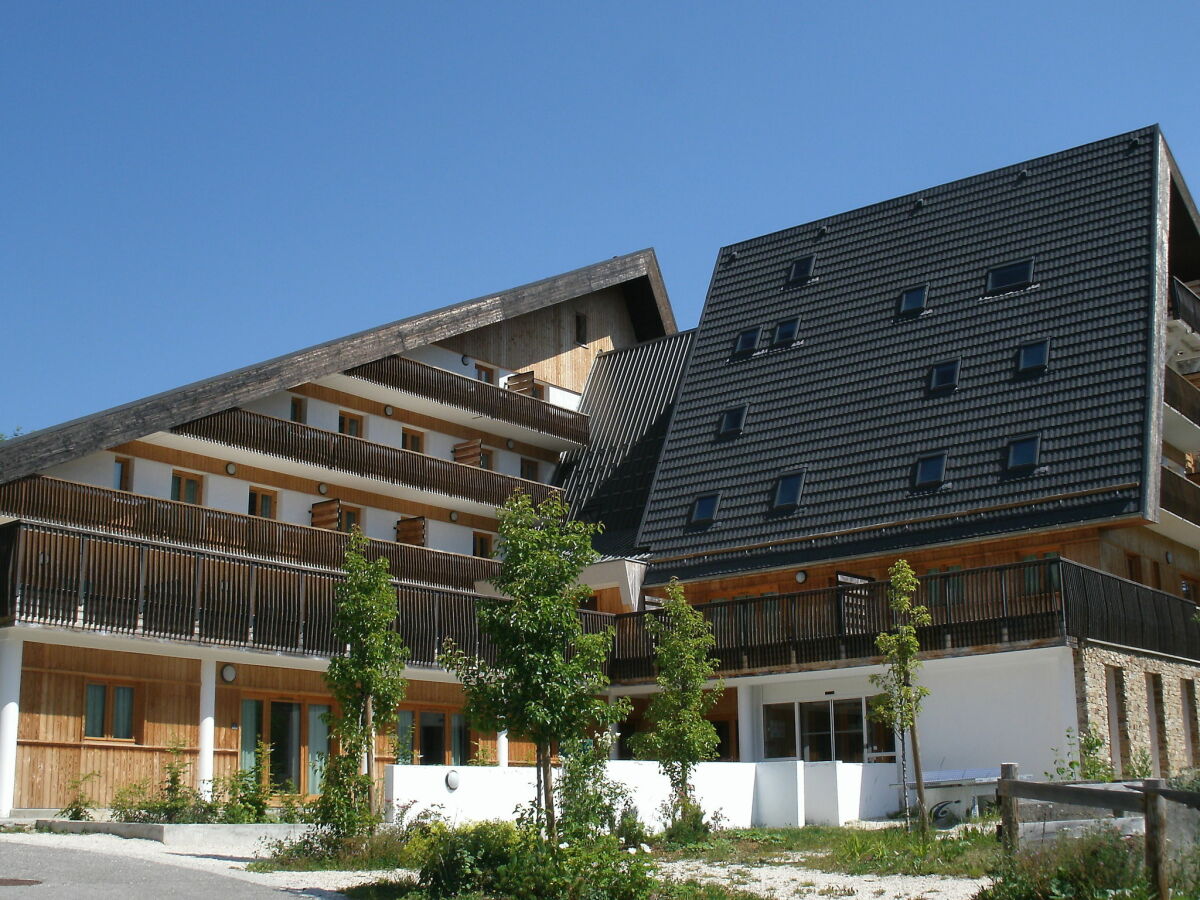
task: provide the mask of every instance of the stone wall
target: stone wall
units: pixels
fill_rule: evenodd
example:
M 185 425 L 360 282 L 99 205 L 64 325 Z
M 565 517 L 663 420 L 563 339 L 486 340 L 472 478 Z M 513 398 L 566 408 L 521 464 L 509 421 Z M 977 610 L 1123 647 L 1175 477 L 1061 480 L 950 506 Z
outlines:
M 1189 711 L 1185 710 L 1184 681 L 1192 682 L 1193 697 L 1200 688 L 1200 665 L 1147 654 L 1102 646 L 1085 644 L 1076 651 L 1076 672 L 1080 731 L 1094 726 L 1104 737 L 1109 758 L 1117 763 L 1116 756 L 1127 755 L 1120 763 L 1127 767 L 1130 756 L 1153 753 L 1154 743 L 1160 748 L 1161 776 L 1167 777 L 1184 769 L 1200 765 L 1200 749 L 1196 738 L 1200 727 L 1195 706 Z M 1128 754 L 1112 753 L 1107 666 L 1122 671 L 1124 684 L 1123 697 L 1124 723 L 1117 723 L 1116 733 L 1123 733 Z M 1152 717 L 1147 688 L 1148 675 L 1157 675 L 1161 680 L 1162 706 L 1161 715 Z

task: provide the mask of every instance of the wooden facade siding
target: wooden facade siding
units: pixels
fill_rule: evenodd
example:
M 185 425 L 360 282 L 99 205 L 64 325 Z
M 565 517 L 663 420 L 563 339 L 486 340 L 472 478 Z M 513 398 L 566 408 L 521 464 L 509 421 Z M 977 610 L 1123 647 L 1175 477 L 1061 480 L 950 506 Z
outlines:
M 45 477 L 32 476 L 0 486 L 0 512 L 23 518 L 54 522 L 132 537 L 147 537 L 191 547 L 202 547 L 341 571 L 350 536 L 341 532 L 293 524 Z M 494 580 L 500 567 L 497 561 L 374 539 L 368 541 L 367 558 L 386 557 L 393 577 L 440 586 L 474 590 L 475 582 Z M 137 563 L 134 547 L 114 544 L 99 575 L 115 588 L 122 582 L 136 577 Z M 128 583 L 119 589 L 133 590 Z
M 516 491 L 526 492 L 538 503 L 559 491 L 550 486 L 368 441 L 237 408 L 173 427 L 175 433 L 313 465 L 499 507 Z
M 455 406 L 487 418 L 511 423 L 581 445 L 587 444 L 589 434 L 589 421 L 587 415 L 541 400 L 400 356 L 393 355 L 347 370 L 345 374 L 427 399 Z

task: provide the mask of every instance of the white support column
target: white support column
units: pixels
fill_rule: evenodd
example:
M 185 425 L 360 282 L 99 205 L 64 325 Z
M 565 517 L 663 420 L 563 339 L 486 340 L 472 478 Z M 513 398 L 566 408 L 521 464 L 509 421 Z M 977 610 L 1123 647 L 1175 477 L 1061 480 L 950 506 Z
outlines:
M 752 686 L 738 686 L 737 691 L 738 740 L 739 761 L 744 762 L 758 761 L 758 722 L 759 712 L 757 700 L 757 690 Z
M 507 731 L 499 731 L 496 737 L 496 761 L 498 767 L 508 767 L 509 763 L 509 747 Z
M 212 799 L 214 770 L 216 683 L 216 661 L 209 658 L 200 661 L 199 724 L 197 771 L 198 785 L 201 795 L 207 800 Z
M 10 634 L 0 636 L 0 817 L 11 816 L 15 795 L 17 746 L 23 650 L 23 639 L 12 634 L 10 629 Z

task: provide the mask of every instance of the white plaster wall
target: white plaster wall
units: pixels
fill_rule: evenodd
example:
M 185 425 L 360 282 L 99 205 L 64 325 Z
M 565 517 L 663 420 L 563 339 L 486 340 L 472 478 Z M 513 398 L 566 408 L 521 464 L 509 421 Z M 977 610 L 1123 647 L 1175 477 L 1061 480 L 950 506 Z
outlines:
M 92 453 L 45 470 L 43 474 L 57 478 L 107 488 L 114 488 L 114 462 L 116 454 L 105 451 Z M 135 480 L 138 474 L 136 464 L 134 470 Z M 136 483 L 132 489 L 137 490 Z
M 426 523 L 427 535 L 427 545 L 434 549 L 470 555 L 473 551 L 473 529 L 464 526 L 437 520 L 427 519 Z
M 804 763 L 797 761 L 772 761 L 757 763 L 754 791 L 754 809 L 752 815 L 752 824 L 756 826 L 799 827 L 806 824 Z
M 291 413 L 291 398 L 299 395 L 293 395 L 287 392 L 278 392 L 246 404 L 243 408 L 262 414 L 284 419 L 290 419 Z M 310 404 L 316 401 L 308 400 Z

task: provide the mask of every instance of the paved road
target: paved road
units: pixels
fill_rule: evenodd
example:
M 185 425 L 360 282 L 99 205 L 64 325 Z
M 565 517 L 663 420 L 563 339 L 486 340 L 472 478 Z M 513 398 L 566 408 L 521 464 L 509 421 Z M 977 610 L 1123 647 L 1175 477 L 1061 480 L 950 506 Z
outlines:
M 296 892 L 257 885 L 244 880 L 181 867 L 101 853 L 4 841 L 0 846 L 0 898 L 85 898 L 89 900 L 134 900 L 138 898 L 171 898 L 235 900 L 279 900 L 280 896 L 341 897 L 333 892 Z M 8 879 L 26 879 L 41 882 L 35 885 L 12 886 Z

